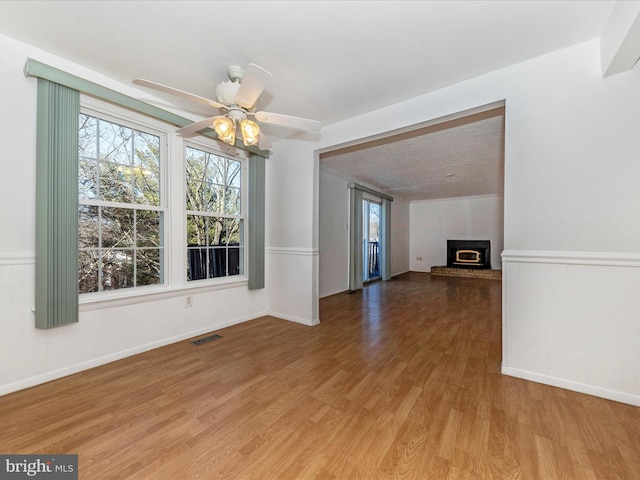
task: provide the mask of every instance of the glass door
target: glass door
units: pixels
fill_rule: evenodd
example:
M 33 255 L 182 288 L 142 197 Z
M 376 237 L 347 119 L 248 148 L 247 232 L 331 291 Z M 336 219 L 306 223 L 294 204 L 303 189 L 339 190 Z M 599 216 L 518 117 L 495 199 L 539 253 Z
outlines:
M 381 204 L 364 198 L 363 203 L 363 223 L 362 227 L 363 231 L 363 283 L 375 279 L 380 278 L 380 266 L 379 262 L 380 242 L 380 237 L 379 233 L 381 209 Z

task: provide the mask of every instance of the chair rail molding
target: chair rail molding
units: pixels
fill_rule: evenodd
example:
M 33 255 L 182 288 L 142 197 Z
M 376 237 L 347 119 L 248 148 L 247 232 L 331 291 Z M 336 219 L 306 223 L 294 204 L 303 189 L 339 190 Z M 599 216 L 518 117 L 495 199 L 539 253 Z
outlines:
M 265 251 L 269 254 L 278 255 L 289 255 L 312 256 L 318 256 L 320 251 L 316 248 L 309 248 L 287 247 L 267 247 Z
M 28 265 L 35 264 L 35 252 L 0 252 L 0 266 L 5 265 Z
M 640 254 L 627 252 L 583 252 L 561 251 L 536 251 L 506 250 L 502 252 L 502 261 L 508 263 L 539 263 L 580 265 L 612 266 L 640 267 Z

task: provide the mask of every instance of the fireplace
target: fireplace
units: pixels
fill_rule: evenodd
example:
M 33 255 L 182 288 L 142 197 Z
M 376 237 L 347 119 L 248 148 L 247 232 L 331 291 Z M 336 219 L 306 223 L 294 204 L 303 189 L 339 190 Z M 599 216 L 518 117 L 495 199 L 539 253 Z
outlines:
M 447 267 L 458 268 L 483 269 L 491 269 L 491 244 L 490 240 L 447 240 Z

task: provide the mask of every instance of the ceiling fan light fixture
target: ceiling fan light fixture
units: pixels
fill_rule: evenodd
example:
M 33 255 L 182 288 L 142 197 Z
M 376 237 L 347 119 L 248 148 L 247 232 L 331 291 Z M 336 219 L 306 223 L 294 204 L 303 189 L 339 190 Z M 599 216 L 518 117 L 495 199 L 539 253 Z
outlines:
M 220 82 L 216 87 L 216 101 L 175 88 L 140 78 L 133 80 L 134 84 L 171 94 L 227 112 L 216 116 L 212 116 L 176 129 L 177 133 L 185 138 L 193 136 L 208 127 L 215 131 L 219 141 L 235 146 L 237 136 L 241 137 L 245 146 L 252 146 L 256 145 L 263 150 L 271 148 L 271 144 L 266 137 L 262 134 L 256 121 L 288 128 L 296 131 L 319 132 L 321 126 L 320 122 L 293 116 L 266 112 L 256 112 L 254 106 L 272 78 L 271 73 L 254 64 L 249 64 L 246 70 L 238 66 L 230 66 L 228 70 L 229 81 Z M 251 115 L 255 121 L 247 120 L 247 115 Z
M 227 117 L 223 116 L 219 116 L 214 119 L 212 126 L 221 141 L 231 145 L 235 145 L 235 122 L 231 119 Z
M 252 121 L 245 118 L 240 121 L 240 128 L 243 141 L 244 145 L 247 146 L 256 145 L 259 139 L 260 131 L 258 124 Z

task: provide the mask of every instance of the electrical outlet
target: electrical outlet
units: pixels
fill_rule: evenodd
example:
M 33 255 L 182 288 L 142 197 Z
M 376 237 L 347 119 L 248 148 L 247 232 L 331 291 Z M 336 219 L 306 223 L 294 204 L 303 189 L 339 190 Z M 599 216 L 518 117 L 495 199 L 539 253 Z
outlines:
M 193 306 L 193 299 L 191 295 L 185 297 L 185 308 L 189 308 Z
M 417 262 L 418 261 L 422 261 L 423 260 L 422 256 L 420 256 L 416 257 Z

